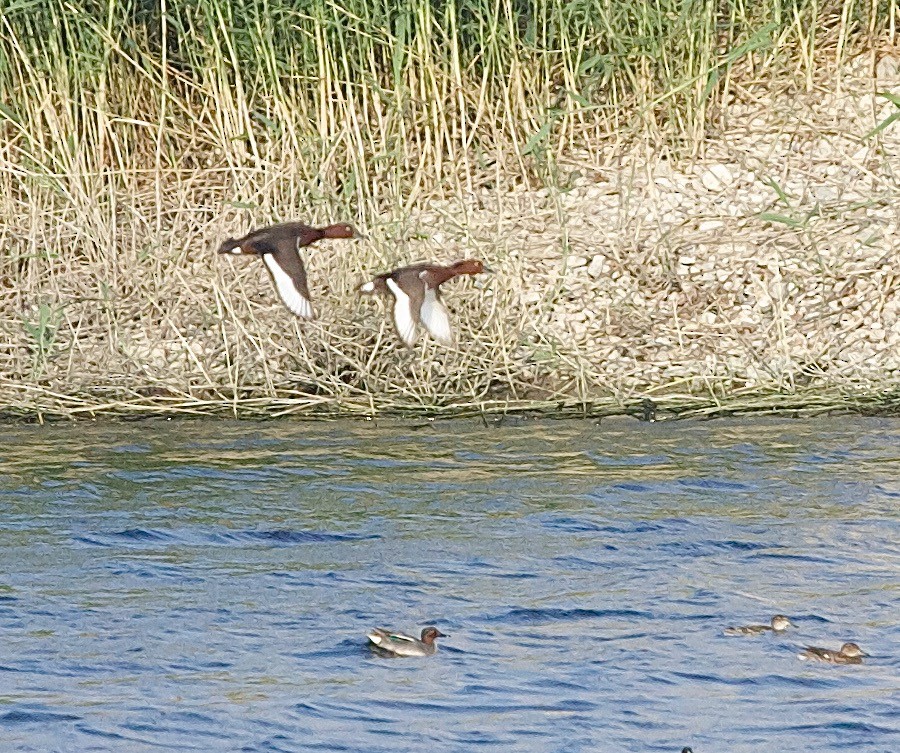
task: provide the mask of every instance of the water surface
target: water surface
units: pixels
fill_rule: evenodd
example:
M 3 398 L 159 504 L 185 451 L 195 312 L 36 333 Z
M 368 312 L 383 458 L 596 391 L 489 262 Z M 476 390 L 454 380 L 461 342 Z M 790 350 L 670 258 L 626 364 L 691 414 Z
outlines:
M 474 751 L 677 751 L 690 744 L 696 753 L 770 751 L 900 751 L 900 421 L 842 418 L 810 421 L 750 420 L 697 423 L 575 422 L 320 423 L 199 421 L 4 427 L 0 431 L 0 741 L 1 751 Z M 450 635 L 428 660 L 384 660 L 364 648 L 365 630 L 376 625 L 415 631 L 432 622 Z M 810 665 L 795 656 L 801 645 L 836 646 L 853 639 L 873 655 L 861 666 Z M 784 636 L 741 639 L 721 635 L 727 625 L 766 621 L 775 612 L 788 613 L 799 626 Z

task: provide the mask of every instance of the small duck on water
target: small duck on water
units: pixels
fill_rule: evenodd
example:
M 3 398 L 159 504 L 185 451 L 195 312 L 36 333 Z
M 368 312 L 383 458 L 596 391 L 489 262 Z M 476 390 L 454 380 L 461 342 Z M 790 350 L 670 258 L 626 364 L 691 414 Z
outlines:
M 311 303 L 305 266 L 298 250 L 322 239 L 344 239 L 361 237 L 352 225 L 341 223 L 319 228 L 309 226 L 300 222 L 289 222 L 257 229 L 238 239 L 230 238 L 223 242 L 218 249 L 219 254 L 253 255 L 261 257 L 271 276 L 282 302 L 293 314 L 305 319 L 315 319 L 315 313 Z
M 813 660 L 837 664 L 862 664 L 862 657 L 868 657 L 869 655 L 861 650 L 857 644 L 852 642 L 845 642 L 838 651 L 816 647 L 807 647 L 797 656 L 802 660 Z
M 780 633 L 784 631 L 789 627 L 796 627 L 787 616 L 778 614 L 772 617 L 770 625 L 750 625 L 734 627 L 730 627 L 724 630 L 724 634 L 730 636 L 751 636 L 760 635 L 767 632 Z
M 405 634 L 378 628 L 373 629 L 367 636 L 370 648 L 380 655 L 390 657 L 432 656 L 437 650 L 436 637 L 450 637 L 431 625 L 422 630 L 420 640 Z
M 446 266 L 429 263 L 415 264 L 375 276 L 372 280 L 358 287 L 361 293 L 390 293 L 394 299 L 393 319 L 397 333 L 406 346 L 412 348 L 417 338 L 417 325 L 421 323 L 433 338 L 444 345 L 452 345 L 453 339 L 448 310 L 441 299 L 439 289 L 440 285 L 460 275 L 476 275 L 488 270 L 480 260 L 468 259 Z

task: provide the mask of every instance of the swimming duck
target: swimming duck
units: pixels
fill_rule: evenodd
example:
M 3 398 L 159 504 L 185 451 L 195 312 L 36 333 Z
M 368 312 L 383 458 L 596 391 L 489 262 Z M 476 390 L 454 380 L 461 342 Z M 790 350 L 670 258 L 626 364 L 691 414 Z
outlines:
M 776 615 L 772 617 L 770 625 L 751 625 L 735 627 L 730 627 L 724 630 L 724 634 L 730 636 L 759 635 L 769 631 L 776 633 L 784 632 L 789 627 L 796 627 L 785 615 Z
M 850 642 L 846 642 L 841 647 L 839 651 L 835 651 L 817 647 L 807 647 L 797 656 L 802 660 L 814 660 L 838 664 L 862 664 L 862 658 L 870 655 L 862 651 L 856 643 Z
M 693 753 L 693 752 L 692 748 L 688 747 L 684 747 L 681 752 L 682 753 Z
M 320 228 L 312 227 L 299 222 L 289 222 L 257 229 L 238 239 L 230 238 L 223 242 L 218 250 L 219 254 L 233 253 L 260 256 L 269 271 L 281 299 L 288 309 L 298 316 L 307 319 L 315 319 L 315 314 L 310 299 L 305 268 L 298 250 L 322 239 L 338 239 L 360 237 L 353 226 L 345 223 L 335 224 Z
M 404 657 L 433 655 L 437 650 L 435 639 L 439 637 L 449 637 L 432 626 L 423 628 L 420 640 L 408 635 L 378 628 L 373 629 L 367 636 L 371 648 L 380 655 L 392 657 Z
M 451 345 L 453 341 L 448 311 L 440 298 L 439 286 L 450 279 L 462 275 L 475 275 L 487 270 L 481 260 L 463 260 L 447 266 L 425 263 L 399 268 L 379 275 L 359 288 L 361 293 L 390 292 L 395 299 L 393 315 L 396 330 L 402 341 L 409 347 L 413 346 L 417 338 L 416 325 L 421 323 L 435 340 L 445 345 Z

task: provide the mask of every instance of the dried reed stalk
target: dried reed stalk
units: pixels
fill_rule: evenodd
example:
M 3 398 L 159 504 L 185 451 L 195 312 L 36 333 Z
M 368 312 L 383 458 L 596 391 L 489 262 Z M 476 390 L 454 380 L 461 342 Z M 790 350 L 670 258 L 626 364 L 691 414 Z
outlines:
M 544 296 L 530 300 L 546 227 L 559 228 L 563 261 L 581 242 L 570 212 L 537 196 L 542 185 L 562 187 L 577 168 L 602 174 L 612 160 L 641 144 L 685 158 L 704 153 L 708 126 L 724 126 L 732 101 L 746 95 L 759 77 L 812 89 L 860 50 L 893 41 L 898 9 L 891 3 L 701 0 L 689 15 L 674 11 L 681 3 L 539 0 L 525 11 L 509 0 L 489 6 L 469 0 L 448 3 L 278 2 L 238 5 L 217 0 L 175 0 L 160 8 L 111 1 L 100 16 L 77 3 L 52 0 L 39 6 L 10 6 L 0 17 L 0 314 L 0 403 L 12 414 L 95 415 L 234 413 L 256 415 L 404 412 L 440 414 L 522 410 L 596 412 L 631 410 L 647 393 L 676 410 L 747 403 L 720 373 L 697 379 L 664 378 L 649 387 L 632 373 L 611 374 L 596 347 L 566 340 L 543 324 L 566 298 L 566 273 L 551 273 Z M 356 300 L 354 288 L 368 273 L 429 256 L 443 262 L 462 255 L 484 257 L 500 272 L 482 288 L 467 280 L 447 286 L 461 345 L 445 350 L 428 343 L 411 353 L 397 347 L 383 303 Z M 308 262 L 321 317 L 316 323 L 296 323 L 281 309 L 260 265 L 215 258 L 212 251 L 223 236 L 271 221 L 299 217 L 314 223 L 348 218 L 363 225 L 374 241 L 322 247 Z M 631 226 L 611 259 L 659 288 L 658 259 L 625 252 L 639 232 Z M 787 386 L 777 374 L 757 384 L 762 402 Z M 637 307 L 632 313 L 638 328 L 650 326 L 654 317 Z M 433 239 L 435 227 L 453 243 Z M 543 255 L 556 264 L 557 246 Z

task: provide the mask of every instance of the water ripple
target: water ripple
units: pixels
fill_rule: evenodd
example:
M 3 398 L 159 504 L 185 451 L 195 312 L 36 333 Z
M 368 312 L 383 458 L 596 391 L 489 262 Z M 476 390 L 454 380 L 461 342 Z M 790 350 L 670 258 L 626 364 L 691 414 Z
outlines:
M 814 753 L 888 753 L 900 737 L 896 698 L 900 651 L 897 440 L 900 421 L 843 418 L 802 421 L 757 420 L 681 423 L 511 421 L 502 425 L 456 422 L 321 423 L 204 421 L 7 427 L 0 443 L 5 475 L 0 475 L 0 751 L 192 751 L 417 753 L 431 748 L 515 753 L 608 750 L 752 753 L 772 749 Z M 375 624 L 416 634 L 429 623 L 448 633 L 432 658 L 388 660 L 372 655 L 364 636 Z M 836 646 L 853 639 L 872 655 L 860 666 L 811 665 L 796 658 L 802 645 Z M 725 637 L 725 626 L 766 621 L 783 611 L 797 624 L 785 636 Z
M 378 534 L 363 534 L 348 532 L 333 532 L 310 530 L 266 529 L 254 530 L 211 530 L 185 529 L 165 531 L 164 530 L 135 528 L 120 531 L 98 532 L 73 536 L 73 541 L 89 546 L 112 548 L 123 546 L 131 548 L 157 548 L 159 544 L 176 545 L 206 545 L 231 546 L 242 543 L 263 543 L 274 546 L 290 546 L 296 544 L 353 541 L 362 541 L 381 538 Z
M 647 612 L 632 610 L 585 609 L 580 608 L 570 609 L 546 608 L 539 609 L 533 608 L 514 608 L 495 618 L 495 621 L 506 622 L 516 624 L 539 624 L 556 620 L 569 621 L 599 619 L 608 617 L 649 619 L 652 615 Z
M 8 726 L 38 724 L 42 725 L 51 724 L 55 722 L 64 722 L 79 721 L 81 717 L 70 714 L 46 711 L 17 709 L 14 709 L 3 714 L 0 714 L 0 726 Z

